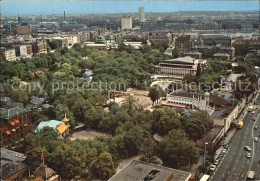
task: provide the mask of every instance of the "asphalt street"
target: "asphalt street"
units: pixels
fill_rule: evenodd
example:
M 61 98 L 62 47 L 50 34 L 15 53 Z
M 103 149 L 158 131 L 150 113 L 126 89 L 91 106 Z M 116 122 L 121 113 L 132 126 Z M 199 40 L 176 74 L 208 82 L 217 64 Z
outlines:
M 215 170 L 211 176 L 210 181 L 242 181 L 246 180 L 247 174 L 250 169 L 256 172 L 255 176 L 255 180 L 260 180 L 260 163 L 257 162 L 260 158 L 260 141 L 254 143 L 254 137 L 257 136 L 259 137 L 260 129 L 260 110 L 256 110 L 255 114 L 249 113 L 245 116 L 244 121 L 244 125 L 242 129 L 236 131 L 234 135 L 229 144 L 229 148 L 226 153 L 223 157 Z M 246 158 L 247 151 L 244 150 L 244 146 L 248 146 L 252 149 L 251 154 L 251 158 Z M 258 130 L 254 130 L 254 125 L 258 125 Z M 260 104 L 260 99 L 258 96 L 257 104 Z M 254 117 L 259 118 L 255 121 L 251 120 Z

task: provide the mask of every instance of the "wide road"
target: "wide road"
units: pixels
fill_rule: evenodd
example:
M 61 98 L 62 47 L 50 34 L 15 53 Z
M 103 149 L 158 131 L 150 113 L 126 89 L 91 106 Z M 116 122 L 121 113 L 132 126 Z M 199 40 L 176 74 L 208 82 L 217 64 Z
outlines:
M 254 158 L 251 165 L 250 169 L 255 171 L 256 178 L 254 179 L 259 180 L 260 180 L 260 163 L 257 161 L 260 161 L 260 136 L 259 138 L 260 134 L 260 115 L 256 123 L 255 124 L 258 128 L 258 130 L 254 130 L 253 133 L 253 137 L 258 137 L 259 139 L 259 141 L 258 142 L 254 142 Z M 258 105 L 260 105 L 260 97 L 259 95 L 257 102 Z
M 260 123 L 260 110 L 257 110 L 255 114 L 248 113 L 244 120 L 244 125 L 242 129 L 236 131 L 231 140 L 229 144 L 229 148 L 226 153 L 223 157 L 216 169 L 211 176 L 210 181 L 242 181 L 246 180 L 246 177 L 249 170 L 253 170 L 256 171 L 256 180 L 260 180 L 260 168 L 258 162 L 260 158 L 260 142 L 254 142 L 253 138 L 259 133 Z M 249 146 L 252 149 L 251 154 L 252 158 L 246 158 L 246 152 L 244 149 L 245 146 Z M 254 125 L 258 125 L 258 130 L 253 129 Z M 257 121 L 252 121 L 253 116 L 254 117 L 258 118 Z M 258 99 L 258 103 L 260 104 L 260 100 Z

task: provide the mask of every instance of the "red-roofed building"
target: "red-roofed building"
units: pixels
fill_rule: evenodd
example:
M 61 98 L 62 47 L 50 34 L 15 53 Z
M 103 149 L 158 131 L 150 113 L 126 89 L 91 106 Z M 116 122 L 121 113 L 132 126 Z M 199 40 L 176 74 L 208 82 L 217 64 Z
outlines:
M 17 27 L 16 32 L 17 34 L 21 35 L 30 34 L 31 32 L 30 28 L 26 26 L 19 26 L 21 27 Z

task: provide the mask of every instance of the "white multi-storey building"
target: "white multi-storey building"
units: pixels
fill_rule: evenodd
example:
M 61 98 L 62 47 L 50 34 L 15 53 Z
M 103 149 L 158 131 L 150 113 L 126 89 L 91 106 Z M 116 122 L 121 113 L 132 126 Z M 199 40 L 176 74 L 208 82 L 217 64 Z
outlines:
M 173 78 L 178 78 L 182 79 L 186 74 L 190 74 L 195 75 L 197 71 L 198 67 L 198 64 L 204 65 L 206 62 L 206 60 L 203 60 L 192 58 L 188 56 L 184 57 L 182 57 L 174 59 L 166 60 L 160 63 L 159 65 L 155 66 L 155 74 L 158 75 L 165 76 Z
M 121 20 L 121 28 L 122 30 L 127 29 L 132 29 L 132 17 L 123 17 Z
M 6 61 L 16 61 L 16 53 L 14 48 L 9 49 L 3 48 L 1 48 L 1 52 L 4 56 Z
M 138 8 L 139 12 L 139 22 L 145 22 L 145 15 L 144 10 L 144 6 Z

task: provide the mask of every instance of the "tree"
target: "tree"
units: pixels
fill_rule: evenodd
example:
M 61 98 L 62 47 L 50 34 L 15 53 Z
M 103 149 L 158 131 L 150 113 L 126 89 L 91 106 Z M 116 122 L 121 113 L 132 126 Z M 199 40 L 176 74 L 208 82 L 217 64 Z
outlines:
M 198 161 L 199 157 L 199 151 L 194 142 L 187 140 L 185 133 L 181 130 L 173 130 L 169 132 L 169 133 L 163 140 L 160 144 L 161 151 L 160 149 L 161 156 L 163 160 L 166 165 L 174 168 L 178 168 L 182 166 L 190 165 L 190 167 Z
M 155 156 L 155 155 L 157 151 L 157 145 L 153 139 L 151 138 L 153 137 L 148 136 L 150 137 L 145 138 L 143 141 L 143 143 L 140 148 L 140 153 L 142 153 L 149 163 L 150 162 L 152 161 L 152 157 Z
M 58 136 L 56 132 L 53 128 L 47 127 L 46 127 L 40 131 L 40 136 L 41 134 L 42 139 L 47 140 L 45 141 L 55 140 L 59 137 Z
M 93 176 L 100 179 L 105 180 L 107 180 L 114 175 L 115 171 L 114 163 L 111 154 L 107 152 L 102 152 L 97 158 L 91 162 L 90 166 L 90 170 Z
M 53 41 L 48 43 L 51 49 L 54 50 L 58 48 L 59 48 L 59 46 L 57 42 L 58 41 Z
M 188 119 L 187 123 L 186 124 L 185 131 L 189 136 L 189 138 L 195 141 L 201 139 L 203 135 L 206 131 L 206 129 L 204 125 L 201 121 L 200 119 L 196 119 L 192 118 L 194 119 Z
M 197 76 L 198 78 L 201 74 L 201 64 L 199 63 L 197 67 L 196 77 Z
M 7 93 L 8 95 L 9 96 L 15 101 L 23 103 L 25 106 L 28 102 L 29 104 L 29 95 L 28 90 L 11 90 L 11 91 Z
M 71 112 L 66 104 L 57 104 L 54 109 L 55 115 L 56 115 L 56 119 L 60 120 L 64 120 L 63 119 L 65 116 L 65 114 L 70 121 L 71 126 L 74 127 L 75 127 L 75 119 L 73 113 Z
M 181 125 L 180 120 L 180 116 L 172 109 L 168 107 L 164 107 L 164 108 L 155 109 L 152 113 L 152 117 L 153 121 L 152 126 L 153 131 L 163 136 L 168 134 L 168 132 L 174 129 L 179 129 Z
M 142 54 L 143 53 L 147 53 L 151 51 L 151 47 L 149 45 L 145 44 L 141 47 Z
M 133 54 L 135 51 L 134 47 L 132 45 L 128 45 L 127 49 L 128 53 Z
M 148 95 L 151 99 L 153 103 L 154 104 L 160 97 L 160 92 L 158 88 L 156 87 L 151 87 L 149 90 L 149 94 Z
M 172 56 L 173 58 L 177 58 L 180 57 L 180 52 L 178 48 L 174 48 L 172 52 Z
M 118 49 L 119 51 L 123 51 L 127 49 L 127 46 L 123 43 L 119 43 L 118 45 Z

